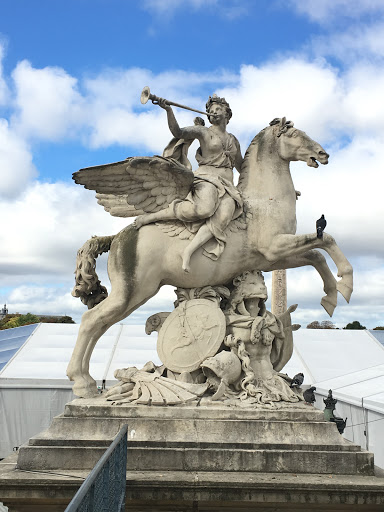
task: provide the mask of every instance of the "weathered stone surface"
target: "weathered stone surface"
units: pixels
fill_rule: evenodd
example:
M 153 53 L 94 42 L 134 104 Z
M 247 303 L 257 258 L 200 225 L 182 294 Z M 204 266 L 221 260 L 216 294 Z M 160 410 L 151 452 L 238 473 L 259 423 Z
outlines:
M 317 512 L 382 512 L 384 505 L 384 478 L 335 475 L 308 475 L 275 473 L 261 474 L 228 472 L 220 473 L 215 472 L 157 471 L 127 471 L 127 511 L 142 512 L 162 511 L 167 512 L 202 512 L 227 510 L 231 512 L 248 512 L 256 510 L 260 512 L 306 511 Z M 15 469 L 15 455 L 0 462 L 0 497 L 12 512 L 62 512 L 71 499 L 88 472 L 71 470 L 61 474 L 43 473 L 39 474 L 23 472 Z
M 73 390 L 77 396 L 90 397 L 97 393 L 97 388 L 88 371 L 92 348 L 105 330 L 152 297 L 165 282 L 184 289 L 224 286 L 245 272 L 253 270 L 268 271 L 312 265 L 322 277 L 327 294 L 321 303 L 331 315 L 337 303 L 337 290 L 349 301 L 353 287 L 352 268 L 332 237 L 325 232 L 320 240 L 316 234 L 296 235 L 296 193 L 289 170 L 290 161 L 305 160 L 310 167 L 318 167 L 318 161 L 326 165 L 329 156 L 322 147 L 284 118 L 276 118 L 254 138 L 247 151 L 247 158 L 242 158 L 238 141 L 226 130 L 230 109 L 225 99 L 214 96 L 208 100 L 207 107 L 211 126 L 180 127 L 170 106 L 162 100 L 158 104 L 167 110 L 168 124 L 174 138 L 162 157 L 133 157 L 121 162 L 79 170 L 74 176 L 76 182 L 98 192 L 98 199 L 112 215 L 127 216 L 139 215 L 134 226 L 129 226 L 113 237 L 93 237 L 79 250 L 74 293 L 90 308 L 83 316 L 77 343 L 67 370 L 68 377 L 75 382 Z M 95 259 L 99 254 L 110 251 L 109 274 L 114 294 L 108 297 L 95 272 Z M 195 176 L 186 165 L 186 149 L 192 139 L 198 139 L 200 146 L 197 156 L 199 166 Z M 335 262 L 341 281 L 337 283 L 317 248 L 324 249 Z M 189 357 L 170 357 L 171 350 L 165 339 L 166 353 L 170 365 L 184 371 Z M 275 383 L 268 383 L 263 395 L 279 390 L 283 400 L 294 401 L 296 397 Z M 196 353 L 188 336 L 184 347 L 189 345 L 193 356 L 190 367 L 195 367 L 206 352 Z M 233 167 L 239 170 L 241 178 L 236 188 L 233 182 Z M 261 402 L 266 403 L 269 396 L 263 396 Z M 258 392 L 249 385 L 247 391 Z M 180 338 L 173 342 L 179 346 Z M 224 382 L 219 393 L 223 394 Z M 221 342 L 213 339 L 213 345 Z
M 334 424 L 323 420 L 322 413 L 309 406 L 296 404 L 277 410 L 272 409 L 239 411 L 235 408 L 213 407 L 155 407 L 124 405 L 120 407 L 110 406 L 101 396 L 97 399 L 77 400 L 67 405 L 64 415 L 55 418 L 48 430 L 33 438 L 19 450 L 18 467 L 25 470 L 91 469 L 124 423 L 128 423 L 128 469 L 143 471 L 149 470 L 168 471 L 233 471 L 262 473 L 277 472 L 288 473 L 373 474 L 373 456 L 341 438 Z M 108 418 L 108 412 L 115 414 Z

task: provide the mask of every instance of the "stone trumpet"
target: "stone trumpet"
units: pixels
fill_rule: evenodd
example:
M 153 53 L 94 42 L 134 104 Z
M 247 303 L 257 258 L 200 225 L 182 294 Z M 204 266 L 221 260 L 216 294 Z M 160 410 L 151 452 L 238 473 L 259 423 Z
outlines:
M 158 97 L 150 92 L 150 88 L 147 86 L 145 86 L 142 91 L 141 95 L 140 100 L 142 104 L 146 104 L 149 100 L 151 100 L 153 104 L 158 104 L 158 103 L 161 98 Z M 217 114 L 211 114 L 195 109 L 167 100 L 165 100 L 166 103 L 171 106 L 175 106 L 184 109 L 202 114 L 208 116 L 213 116 Z

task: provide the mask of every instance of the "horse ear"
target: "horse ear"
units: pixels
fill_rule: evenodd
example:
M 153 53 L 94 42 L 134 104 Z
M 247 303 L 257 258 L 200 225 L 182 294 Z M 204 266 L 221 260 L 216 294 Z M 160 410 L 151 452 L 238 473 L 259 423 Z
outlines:
M 285 126 L 286 122 L 286 117 L 283 117 L 280 121 L 280 126 L 283 127 Z
M 272 126 L 276 125 L 280 123 L 280 118 L 275 118 L 268 124 L 271 126 Z

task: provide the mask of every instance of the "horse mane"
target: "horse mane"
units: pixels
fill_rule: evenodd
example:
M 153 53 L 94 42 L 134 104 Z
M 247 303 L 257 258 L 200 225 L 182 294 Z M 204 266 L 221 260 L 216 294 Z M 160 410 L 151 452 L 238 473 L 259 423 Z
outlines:
M 245 154 L 237 187 L 241 191 L 246 182 L 248 175 L 250 166 L 250 162 L 254 161 L 254 152 L 259 150 L 259 149 L 263 144 L 267 130 L 269 130 L 270 126 L 263 129 L 258 133 L 255 136 L 252 140 Z
M 273 130 L 275 126 L 279 126 L 276 136 L 279 137 L 293 127 L 294 123 L 291 121 L 287 121 L 285 117 L 281 118 L 275 118 L 271 121 L 267 127 L 263 129 L 254 137 L 249 146 L 245 154 L 237 188 L 241 191 L 246 185 L 247 178 L 248 176 L 251 157 L 254 161 L 254 153 L 262 149 L 263 146 L 266 142 L 266 136 Z

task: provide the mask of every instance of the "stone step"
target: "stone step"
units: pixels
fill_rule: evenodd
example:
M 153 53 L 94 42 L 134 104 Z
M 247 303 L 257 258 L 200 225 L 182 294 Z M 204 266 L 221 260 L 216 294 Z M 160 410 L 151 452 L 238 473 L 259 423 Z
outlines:
M 30 439 L 31 445 L 43 445 L 47 440 L 51 444 L 56 441 L 63 442 L 72 440 L 79 446 L 82 440 L 87 441 L 111 441 L 125 423 L 128 423 L 128 440 L 137 441 L 172 443 L 185 441 L 199 443 L 235 443 L 240 445 L 247 444 L 269 444 L 300 446 L 305 445 L 321 446 L 326 442 L 327 446 L 337 446 L 349 448 L 350 444 L 339 433 L 335 424 L 323 421 L 281 420 L 249 419 L 230 419 L 223 417 L 215 419 L 205 418 L 154 418 L 148 417 L 140 418 L 136 417 L 118 418 L 78 417 L 67 417 L 63 415 L 54 418 L 49 429 Z
M 301 421 L 318 422 L 324 422 L 324 413 L 310 405 L 302 403 L 296 404 L 289 404 L 288 406 L 274 409 L 262 408 L 256 409 L 223 407 L 220 403 L 201 407 L 185 405 L 181 406 L 150 406 L 125 403 L 114 405 L 101 396 L 95 398 L 87 399 L 76 399 L 65 405 L 64 417 L 128 418 L 177 419 L 209 419 L 216 420 L 221 419 L 246 420 L 264 419 L 268 421 L 296 421 L 299 416 Z
M 308 450 L 254 449 L 225 448 L 177 447 L 129 446 L 127 469 L 141 471 L 237 471 L 269 473 L 288 473 L 370 475 L 374 475 L 373 456 L 370 452 L 354 451 L 319 451 L 314 449 Z M 24 446 L 19 449 L 18 468 L 25 470 L 50 470 L 91 469 L 96 463 L 104 452 L 107 447 L 45 446 Z
M 318 451 L 314 449 L 306 450 L 284 450 L 258 449 L 252 450 L 238 449 L 167 448 L 151 448 L 129 447 L 127 466 L 128 470 L 189 471 L 246 471 L 267 473 L 274 472 L 289 473 L 352 474 L 374 474 L 373 459 L 372 455 L 367 452 Z
M 151 448 L 194 448 L 227 449 L 266 450 L 307 451 L 311 450 L 322 451 L 337 451 L 356 452 L 361 451 L 360 447 L 350 442 L 344 445 L 330 444 L 322 444 L 316 445 L 312 444 L 298 444 L 294 445 L 289 443 L 280 444 L 276 443 L 237 443 L 233 442 L 229 443 L 223 442 L 198 442 L 180 441 L 176 442 L 166 441 L 144 441 L 128 440 L 128 447 Z M 28 446 L 53 447 L 59 446 L 93 447 L 107 447 L 111 444 L 111 440 L 105 439 L 86 439 L 64 438 L 45 438 L 36 436 L 28 441 Z

